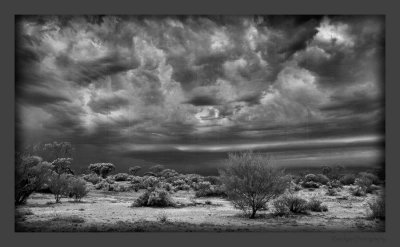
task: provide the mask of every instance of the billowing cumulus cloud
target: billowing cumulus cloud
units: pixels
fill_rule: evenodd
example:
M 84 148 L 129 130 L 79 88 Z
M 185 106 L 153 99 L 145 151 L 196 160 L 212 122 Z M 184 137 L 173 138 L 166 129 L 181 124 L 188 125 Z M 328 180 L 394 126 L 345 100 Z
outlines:
M 23 16 L 17 18 L 16 75 L 17 130 L 22 142 L 66 140 L 82 144 L 103 144 L 113 150 L 123 145 L 138 149 L 172 145 L 219 143 L 236 143 L 238 148 L 256 141 L 277 140 L 284 135 L 286 139 L 323 138 L 382 135 L 384 116 L 383 110 L 384 18 L 374 16 L 199 16 L 139 16 L 71 16 L 53 17 Z

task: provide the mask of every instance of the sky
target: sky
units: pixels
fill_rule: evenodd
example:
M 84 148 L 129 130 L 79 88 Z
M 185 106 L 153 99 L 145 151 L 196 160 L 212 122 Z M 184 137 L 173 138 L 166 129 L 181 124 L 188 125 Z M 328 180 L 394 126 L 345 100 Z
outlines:
M 19 144 L 56 141 L 69 141 L 76 147 L 82 162 L 93 162 L 97 159 L 126 163 L 126 159 L 145 156 L 142 160 L 150 159 L 148 153 L 201 153 L 237 151 L 250 149 L 263 150 L 308 149 L 338 147 L 361 147 L 378 145 L 384 138 L 384 18 L 380 16 L 21 16 L 16 18 L 16 132 Z

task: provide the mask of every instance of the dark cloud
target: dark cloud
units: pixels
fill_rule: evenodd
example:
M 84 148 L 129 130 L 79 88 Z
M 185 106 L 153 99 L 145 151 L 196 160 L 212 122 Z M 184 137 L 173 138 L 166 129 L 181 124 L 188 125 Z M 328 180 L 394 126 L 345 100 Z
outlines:
M 28 16 L 17 17 L 16 42 L 16 77 L 17 129 L 25 139 L 68 139 L 74 142 L 102 144 L 110 150 L 138 145 L 145 149 L 149 145 L 190 143 L 210 144 L 218 142 L 233 143 L 272 140 L 301 140 L 375 134 L 382 134 L 384 126 L 384 18 L 380 16 Z
M 189 100 L 184 103 L 186 103 L 191 104 L 197 106 L 204 106 L 215 105 L 219 105 L 220 103 L 217 99 L 211 96 L 207 95 L 199 95 L 193 97 Z
M 119 109 L 121 107 L 125 106 L 129 104 L 129 100 L 128 99 L 116 96 L 116 97 L 105 98 L 91 99 L 87 104 L 92 110 L 93 112 L 105 114 L 109 113 L 111 111 Z

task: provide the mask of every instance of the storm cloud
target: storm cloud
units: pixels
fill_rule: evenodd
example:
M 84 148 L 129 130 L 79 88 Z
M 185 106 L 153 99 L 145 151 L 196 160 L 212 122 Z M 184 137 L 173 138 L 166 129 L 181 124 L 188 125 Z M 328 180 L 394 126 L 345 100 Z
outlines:
M 92 144 L 101 143 L 113 150 L 122 152 L 121 145 L 126 145 L 134 150 L 161 146 L 170 148 L 179 145 L 199 145 L 194 148 L 211 150 L 200 145 L 222 145 L 228 151 L 230 142 L 236 148 L 251 147 L 251 143 L 284 140 L 299 141 L 307 139 L 352 138 L 357 141 L 364 136 L 382 136 L 384 119 L 384 18 L 379 16 L 63 16 L 18 16 L 16 20 L 16 105 L 17 115 L 16 130 L 23 143 L 67 140 L 77 143 Z

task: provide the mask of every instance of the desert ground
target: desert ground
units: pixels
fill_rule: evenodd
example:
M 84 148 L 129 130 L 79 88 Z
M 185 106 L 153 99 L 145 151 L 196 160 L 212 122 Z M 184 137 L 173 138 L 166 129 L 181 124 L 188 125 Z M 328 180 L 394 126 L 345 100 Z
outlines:
M 273 212 L 273 207 L 271 202 L 266 210 L 260 211 L 255 219 L 246 218 L 241 211 L 233 207 L 230 201 L 222 197 L 216 197 L 196 198 L 193 190 L 185 191 L 179 191 L 172 193 L 172 199 L 180 206 L 163 208 L 149 207 L 131 207 L 132 202 L 142 194 L 145 190 L 120 192 L 96 190 L 92 184 L 89 194 L 79 202 L 64 198 L 58 203 L 54 203 L 53 194 L 35 193 L 30 197 L 25 205 L 16 207 L 15 231 L 25 231 L 60 232 L 64 231 L 73 232 L 87 231 L 91 232 L 104 231 L 138 232 L 145 231 L 205 231 L 210 232 L 233 231 L 321 231 L 325 232 L 350 231 L 384 231 L 385 222 L 381 220 L 368 218 L 369 212 L 368 202 L 378 198 L 384 191 L 383 185 L 378 186 L 376 190 L 363 196 L 353 196 L 351 192 L 351 186 L 343 186 L 335 196 L 326 195 L 327 190 L 325 186 L 314 189 L 303 188 L 294 193 L 307 200 L 317 196 L 329 210 L 325 212 L 308 212 L 304 214 L 292 214 L 285 216 L 276 216 Z M 130 182 L 115 182 L 122 185 Z

